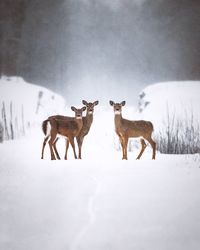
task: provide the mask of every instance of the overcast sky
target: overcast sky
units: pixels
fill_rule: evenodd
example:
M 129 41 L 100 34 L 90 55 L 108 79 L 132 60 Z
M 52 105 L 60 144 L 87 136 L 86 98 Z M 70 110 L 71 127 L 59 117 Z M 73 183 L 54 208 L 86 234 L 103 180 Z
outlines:
M 64 95 L 71 102 L 76 102 L 82 98 L 91 99 L 97 99 L 105 101 L 111 98 L 119 100 L 125 99 L 130 103 L 136 103 L 139 91 L 146 85 L 161 81 L 184 80 L 200 80 L 200 1 L 196 0 L 191 1 L 187 0 L 93 0 L 20 0 L 10 1 L 2 0 L 0 4 L 1 16 L 0 20 L 2 29 L 1 36 L 1 74 L 22 76 L 28 81 L 48 87 Z

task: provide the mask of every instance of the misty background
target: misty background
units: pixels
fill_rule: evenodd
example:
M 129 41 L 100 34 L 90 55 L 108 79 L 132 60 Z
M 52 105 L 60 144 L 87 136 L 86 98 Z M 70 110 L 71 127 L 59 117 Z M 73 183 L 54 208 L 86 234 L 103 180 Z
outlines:
M 21 76 L 27 81 L 47 87 L 61 94 L 71 103 L 80 104 L 80 100 L 84 98 L 90 100 L 98 99 L 106 103 L 110 99 L 126 100 L 131 104 L 136 104 L 139 92 L 146 86 L 155 82 L 181 80 L 200 80 L 200 0 L 82 0 L 0 0 L 0 74 L 8 76 Z

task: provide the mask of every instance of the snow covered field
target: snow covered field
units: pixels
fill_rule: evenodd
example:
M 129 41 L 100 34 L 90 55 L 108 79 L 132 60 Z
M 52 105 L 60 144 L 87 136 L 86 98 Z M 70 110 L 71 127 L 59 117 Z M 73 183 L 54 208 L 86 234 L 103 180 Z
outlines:
M 200 230 L 200 198 L 199 194 L 200 182 L 200 160 L 198 155 L 187 155 L 183 156 L 158 154 L 155 161 L 150 160 L 151 156 L 148 151 L 140 161 L 136 161 L 134 152 L 129 153 L 129 161 L 121 161 L 121 152 L 108 151 L 100 147 L 98 151 L 90 149 L 86 145 L 93 139 L 88 136 L 85 141 L 84 160 L 75 160 L 70 153 L 70 160 L 50 161 L 47 153 L 45 160 L 40 160 L 41 140 L 41 133 L 38 129 L 25 138 L 13 142 L 9 141 L 0 145 L 0 198 L 1 202 L 0 211 L 0 248 L 6 250 L 10 249 L 21 250 L 38 250 L 42 249 L 53 250 L 73 250 L 77 249 L 94 250 L 130 250 L 134 249 L 173 250 L 198 250 L 200 246 L 199 234 Z
M 43 137 L 40 126 L 34 126 L 26 131 L 26 136 L 12 141 L 4 141 L 0 146 L 0 249 L 5 250 L 200 250 L 200 233 L 200 158 L 199 154 L 191 155 L 165 155 L 157 153 L 156 161 L 151 160 L 151 147 L 147 148 L 139 161 L 135 159 L 140 149 L 135 148 L 133 152 L 128 153 L 129 161 L 121 161 L 121 152 L 114 149 L 113 142 L 115 135 L 113 127 L 113 112 L 108 103 L 107 108 L 99 105 L 95 108 L 94 119 L 90 133 L 85 138 L 83 145 L 83 160 L 74 160 L 71 147 L 69 151 L 69 160 L 50 161 L 48 144 L 45 150 L 44 160 L 40 159 Z M 61 139 L 58 143 L 58 148 L 63 160 L 65 142 Z M 128 108 L 122 113 L 129 118 L 134 109 Z M 106 117 L 106 124 L 101 122 Z

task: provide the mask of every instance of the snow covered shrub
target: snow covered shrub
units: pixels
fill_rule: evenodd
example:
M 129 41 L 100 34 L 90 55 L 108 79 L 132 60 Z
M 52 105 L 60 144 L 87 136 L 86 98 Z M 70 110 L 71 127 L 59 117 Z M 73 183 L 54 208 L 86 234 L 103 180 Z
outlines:
M 4 142 L 3 141 L 3 137 L 4 135 L 3 131 L 4 132 L 2 123 L 0 121 L 0 143 Z
M 154 126 L 154 132 L 153 136 L 157 143 L 157 148 L 161 153 L 176 154 L 200 153 L 200 134 L 199 130 L 200 126 L 200 116 L 199 109 L 200 101 L 199 97 L 200 87 L 200 81 L 174 81 L 170 82 L 161 82 L 150 85 L 143 89 L 139 96 L 138 109 L 138 119 L 148 120 L 152 122 Z
M 170 115 L 168 111 L 167 115 L 167 119 L 163 122 L 165 126 L 163 126 L 162 131 L 157 132 L 156 135 L 157 148 L 161 153 L 172 154 L 189 154 L 200 153 L 200 137 L 199 124 L 195 121 L 194 120 L 193 113 L 191 113 L 190 117 L 186 114 L 185 118 L 183 120 L 179 119 L 174 115 Z

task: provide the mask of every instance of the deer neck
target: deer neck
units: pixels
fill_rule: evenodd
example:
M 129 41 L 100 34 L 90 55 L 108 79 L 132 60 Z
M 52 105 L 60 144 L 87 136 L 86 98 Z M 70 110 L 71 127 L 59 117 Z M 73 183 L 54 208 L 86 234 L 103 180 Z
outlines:
M 83 122 L 82 117 L 77 118 L 75 119 L 79 127 L 82 127 L 83 126 Z
M 84 118 L 84 123 L 86 127 L 90 127 L 93 121 L 93 113 L 91 113 L 87 112 L 86 116 Z
M 122 119 L 122 114 L 121 113 L 117 113 L 117 115 L 116 113 L 114 117 L 115 123 L 115 127 L 116 129 L 120 127 L 121 123 L 123 118 Z

